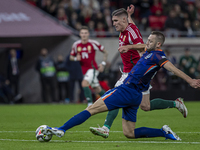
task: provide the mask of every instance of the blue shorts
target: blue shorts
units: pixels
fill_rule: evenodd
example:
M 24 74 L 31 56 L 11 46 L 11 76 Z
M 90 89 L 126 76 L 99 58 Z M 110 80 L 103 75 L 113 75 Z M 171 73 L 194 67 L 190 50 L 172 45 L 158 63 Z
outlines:
M 122 118 L 129 121 L 136 122 L 137 115 L 137 111 L 141 102 L 142 98 L 142 93 L 138 91 L 133 87 L 122 84 L 118 87 L 112 89 L 108 91 L 101 97 L 106 105 L 109 111 L 114 109 L 123 108 Z

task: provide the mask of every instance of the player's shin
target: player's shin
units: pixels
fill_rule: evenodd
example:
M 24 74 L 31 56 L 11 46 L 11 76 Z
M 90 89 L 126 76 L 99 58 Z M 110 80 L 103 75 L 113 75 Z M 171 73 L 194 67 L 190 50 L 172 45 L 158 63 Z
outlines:
M 89 111 L 85 110 L 76 115 L 66 122 L 63 126 L 62 126 L 58 128 L 65 131 L 77 125 L 81 124 L 87 120 L 91 115 Z
M 142 128 L 136 128 L 134 132 L 135 132 L 135 138 L 141 138 L 156 137 L 165 137 L 165 136 L 164 132 L 160 129 L 149 128 L 145 127 L 140 127 Z
M 104 123 L 104 126 L 108 128 L 109 130 L 111 127 L 113 122 L 117 116 L 119 111 L 119 109 L 114 109 L 116 110 L 112 110 L 108 112 L 106 119 Z

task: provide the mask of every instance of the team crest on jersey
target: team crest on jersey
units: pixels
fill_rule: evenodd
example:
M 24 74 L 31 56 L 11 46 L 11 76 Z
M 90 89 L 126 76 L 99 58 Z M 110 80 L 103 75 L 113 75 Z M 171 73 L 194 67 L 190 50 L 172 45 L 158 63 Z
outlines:
M 127 36 L 124 36 L 123 41 L 124 42 L 126 37 Z
M 79 52 L 83 49 L 80 47 L 77 48 L 78 52 Z
M 152 53 L 148 54 L 145 58 L 146 59 L 150 58 L 152 55 Z
M 87 48 L 89 53 L 91 53 L 91 47 L 90 44 Z

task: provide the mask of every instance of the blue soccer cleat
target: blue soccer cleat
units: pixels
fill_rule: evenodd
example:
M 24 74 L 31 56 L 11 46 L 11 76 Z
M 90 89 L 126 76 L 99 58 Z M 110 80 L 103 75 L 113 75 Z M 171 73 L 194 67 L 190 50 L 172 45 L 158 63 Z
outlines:
M 177 140 L 181 140 L 179 136 L 177 134 L 176 136 L 176 132 L 175 134 L 168 125 L 165 125 L 160 129 L 165 132 L 165 135 L 166 139 Z

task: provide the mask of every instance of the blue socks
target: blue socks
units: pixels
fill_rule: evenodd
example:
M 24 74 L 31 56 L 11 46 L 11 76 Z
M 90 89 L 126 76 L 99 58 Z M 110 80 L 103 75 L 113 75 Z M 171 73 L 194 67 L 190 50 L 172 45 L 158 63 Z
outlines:
M 160 129 L 149 128 L 145 127 L 140 127 L 142 128 L 136 128 L 134 132 L 135 132 L 135 138 L 141 138 L 156 137 L 165 137 L 165 132 Z
M 64 132 L 69 129 L 77 125 L 81 124 L 87 120 L 91 115 L 89 112 L 90 111 L 85 110 L 81 112 L 73 117 L 69 120 L 62 126 L 57 129 L 59 129 L 64 131 Z

